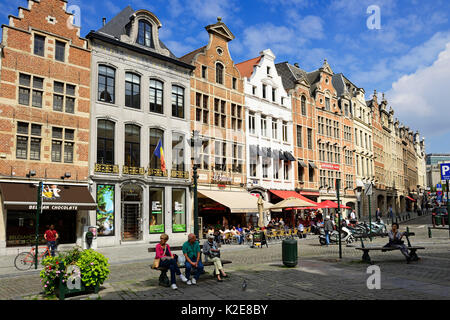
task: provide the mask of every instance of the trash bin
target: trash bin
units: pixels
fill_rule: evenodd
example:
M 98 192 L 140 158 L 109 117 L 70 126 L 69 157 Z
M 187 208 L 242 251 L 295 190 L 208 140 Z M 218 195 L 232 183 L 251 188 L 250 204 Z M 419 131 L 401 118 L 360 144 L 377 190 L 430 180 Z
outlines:
M 288 240 L 283 240 L 282 245 L 282 260 L 284 265 L 288 267 L 294 267 L 297 265 L 298 261 L 297 244 L 297 240 L 291 239 L 286 239 Z

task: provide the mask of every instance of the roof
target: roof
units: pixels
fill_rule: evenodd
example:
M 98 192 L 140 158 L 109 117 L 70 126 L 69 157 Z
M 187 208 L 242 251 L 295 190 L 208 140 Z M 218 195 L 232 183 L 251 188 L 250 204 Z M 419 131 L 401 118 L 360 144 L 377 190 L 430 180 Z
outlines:
M 255 58 L 236 64 L 236 66 L 240 72 L 242 77 L 250 78 L 253 73 L 254 67 L 254 66 L 258 65 L 261 59 L 261 56 Z
M 292 65 L 287 62 L 282 62 L 284 63 L 279 63 L 275 65 L 278 73 L 281 77 L 284 88 L 287 90 L 294 88 L 297 83 L 301 81 L 304 81 L 309 84 L 306 72 L 298 67 Z
M 195 55 L 203 51 L 204 51 L 205 48 L 206 50 L 206 46 L 201 47 L 179 58 L 179 60 L 180 60 L 186 63 L 191 64 L 192 64 L 193 61 L 195 57 Z
M 345 81 L 343 77 L 342 73 L 338 73 L 340 74 L 334 74 L 332 77 L 332 84 L 335 89 L 336 89 L 337 95 L 338 97 L 348 93 Z

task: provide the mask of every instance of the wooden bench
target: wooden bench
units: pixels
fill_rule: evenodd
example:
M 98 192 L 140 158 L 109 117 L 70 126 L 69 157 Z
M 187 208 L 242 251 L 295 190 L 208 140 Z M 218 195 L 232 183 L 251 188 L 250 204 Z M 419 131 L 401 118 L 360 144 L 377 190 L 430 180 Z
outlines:
M 163 267 L 153 268 L 153 264 L 149 266 L 154 270 L 157 270 L 161 272 L 159 279 L 159 285 L 163 286 L 167 286 L 164 284 L 169 283 L 167 273 L 170 269 Z M 206 267 L 210 266 L 214 266 L 213 262 L 209 260 L 205 261 L 202 260 L 203 266 Z M 173 246 L 175 247 L 170 247 L 171 251 L 177 251 L 182 250 L 182 246 Z M 226 264 L 230 264 L 233 262 L 230 260 L 225 260 L 221 259 L 221 261 L 222 265 Z M 151 247 L 147 249 L 149 253 L 157 251 L 155 247 Z M 179 266 L 180 270 L 185 268 L 184 264 L 183 266 Z M 215 276 L 215 269 L 213 272 L 213 276 Z M 203 247 L 203 245 L 200 245 L 201 250 Z M 202 258 L 202 254 L 201 252 L 200 258 Z M 193 272 L 195 272 L 195 268 L 193 268 Z
M 378 247 L 374 246 L 366 247 L 363 242 L 362 237 L 360 237 L 361 243 L 361 247 L 359 247 L 355 248 L 355 249 L 363 251 L 363 253 L 362 260 L 370 264 L 374 264 L 373 263 L 369 255 L 369 251 L 378 251 L 385 252 L 389 251 L 400 250 L 400 248 L 386 247 Z M 411 261 L 416 261 L 420 259 L 418 257 L 415 251 L 425 249 L 424 247 L 412 246 L 410 240 L 409 241 L 409 236 L 413 236 L 416 234 L 412 233 L 405 233 L 405 236 L 407 240 L 408 245 L 407 248 L 410 252 L 409 254 L 410 254 Z

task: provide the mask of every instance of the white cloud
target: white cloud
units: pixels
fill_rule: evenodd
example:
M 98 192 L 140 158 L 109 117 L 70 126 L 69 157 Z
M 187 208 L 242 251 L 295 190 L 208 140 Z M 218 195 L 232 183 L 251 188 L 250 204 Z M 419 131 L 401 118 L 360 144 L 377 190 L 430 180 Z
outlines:
M 391 89 L 385 94 L 389 103 L 393 108 L 397 116 L 404 124 L 420 131 L 422 135 L 431 136 L 450 134 L 450 127 L 447 120 L 450 119 L 450 109 L 448 106 L 448 89 L 450 81 L 450 41 L 431 66 L 420 69 L 412 74 L 403 76 L 393 84 Z

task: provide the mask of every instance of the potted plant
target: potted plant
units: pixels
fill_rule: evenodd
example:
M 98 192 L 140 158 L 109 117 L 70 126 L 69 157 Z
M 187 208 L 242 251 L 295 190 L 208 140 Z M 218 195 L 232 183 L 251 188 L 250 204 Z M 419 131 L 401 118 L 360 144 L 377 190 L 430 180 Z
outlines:
M 45 295 L 57 294 L 60 299 L 64 299 L 66 294 L 77 293 L 98 292 L 100 286 L 107 278 L 110 272 L 107 258 L 101 254 L 91 249 L 83 250 L 79 247 L 75 247 L 69 252 L 53 257 L 48 257 L 43 260 L 44 269 L 40 272 L 41 282 Z

